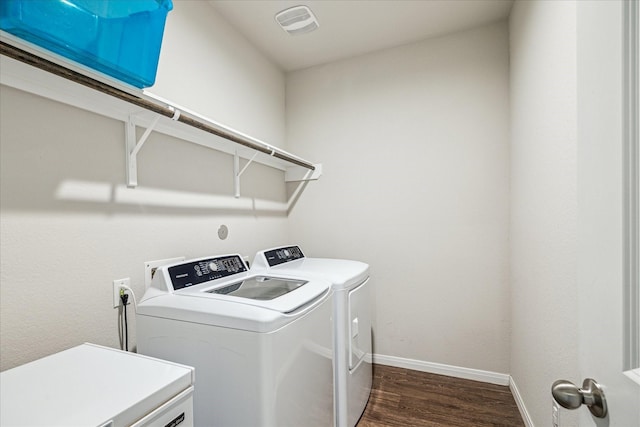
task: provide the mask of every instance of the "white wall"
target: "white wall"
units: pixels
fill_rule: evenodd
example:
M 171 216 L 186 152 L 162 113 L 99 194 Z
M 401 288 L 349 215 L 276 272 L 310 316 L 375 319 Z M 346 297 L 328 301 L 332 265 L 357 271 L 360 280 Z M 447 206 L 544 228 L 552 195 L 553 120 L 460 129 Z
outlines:
M 174 0 L 174 10 L 168 14 L 159 63 L 156 83 L 149 91 L 226 125 L 276 146 L 284 147 L 284 74 L 232 27 L 206 1 Z
M 139 189 L 124 190 L 124 124 L 2 86 L 0 96 L 0 210 L 0 369 L 4 370 L 86 341 L 118 348 L 118 310 L 112 307 L 112 279 L 130 277 L 137 295 L 142 296 L 143 261 L 183 255 L 189 257 L 235 252 L 251 256 L 261 248 L 282 244 L 286 231 L 286 214 L 247 209 L 228 209 L 225 201 L 233 201 L 232 157 L 154 133 L 139 154 Z M 166 28 L 171 40 L 200 38 L 198 51 L 168 41 L 163 48 L 157 93 L 217 119 L 276 145 L 284 140 L 284 76 L 230 28 L 226 26 L 207 3 L 176 1 Z M 254 164 L 242 177 L 243 197 L 284 202 L 286 195 L 282 171 Z M 187 208 L 178 206 L 176 196 L 197 202 L 203 198 L 220 196 L 218 208 Z M 137 198 L 148 189 L 161 191 L 159 207 L 145 202 L 119 203 L 120 196 Z M 202 56 L 211 56 L 207 67 L 193 65 L 182 73 L 175 73 L 171 65 L 203 64 Z M 229 239 L 220 241 L 216 232 L 221 223 L 230 226 Z M 103 199 L 99 202 L 81 201 L 81 197 Z M 76 189 L 70 200 L 69 189 Z M 206 78 L 217 72 L 216 79 Z
M 374 325 L 374 353 L 504 373 L 509 373 L 508 203 L 509 182 L 508 119 L 508 36 L 505 22 L 287 74 L 287 144 L 292 152 L 323 163 L 325 176 L 308 187 L 290 216 L 291 241 L 300 243 L 308 255 L 357 259 L 370 263 L 375 310 Z
M 578 317 L 576 272 L 577 236 L 577 155 L 576 6 L 574 2 L 515 2 L 510 18 L 511 86 L 511 239 L 510 248 L 512 311 L 511 373 L 535 425 L 548 425 L 551 413 L 550 386 L 557 378 L 577 378 L 578 344 Z M 575 425 L 575 413 L 563 413 L 563 427 Z

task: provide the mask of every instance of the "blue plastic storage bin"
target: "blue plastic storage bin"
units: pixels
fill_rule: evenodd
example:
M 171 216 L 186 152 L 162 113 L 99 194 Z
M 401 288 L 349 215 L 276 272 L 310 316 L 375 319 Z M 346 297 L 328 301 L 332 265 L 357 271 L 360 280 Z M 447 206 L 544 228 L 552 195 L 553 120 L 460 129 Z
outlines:
M 155 81 L 160 50 L 167 13 L 173 8 L 172 0 L 0 0 L 0 29 L 139 88 L 152 86 Z

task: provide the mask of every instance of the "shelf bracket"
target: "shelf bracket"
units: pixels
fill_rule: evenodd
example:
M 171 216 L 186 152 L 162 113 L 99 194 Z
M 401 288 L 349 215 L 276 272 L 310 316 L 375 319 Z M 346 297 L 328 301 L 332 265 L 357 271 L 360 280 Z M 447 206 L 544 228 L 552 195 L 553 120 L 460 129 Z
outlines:
M 240 171 L 239 162 L 240 158 L 237 151 L 236 151 L 234 155 L 234 198 L 240 198 L 240 177 L 254 160 L 258 154 L 258 151 L 256 151 L 249 161 L 245 165 Z M 273 156 L 273 150 L 272 153 Z
M 136 138 L 136 130 L 135 115 L 130 114 L 126 123 L 125 142 L 126 164 L 126 175 L 127 187 L 134 188 L 138 185 L 137 180 L 137 156 L 149 136 L 156 126 L 162 116 L 157 114 L 138 141 Z M 174 108 L 174 113 L 172 120 L 176 121 L 180 116 L 180 110 Z
M 300 167 L 291 167 L 286 169 L 285 176 L 285 182 L 292 182 L 309 181 L 318 180 L 322 175 L 322 164 L 314 164 L 315 170 L 307 170 Z

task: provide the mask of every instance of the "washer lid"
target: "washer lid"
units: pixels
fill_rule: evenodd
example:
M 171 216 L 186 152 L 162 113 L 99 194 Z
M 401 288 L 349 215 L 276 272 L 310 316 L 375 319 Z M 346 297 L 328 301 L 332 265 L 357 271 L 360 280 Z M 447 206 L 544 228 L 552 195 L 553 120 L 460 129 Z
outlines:
M 247 305 L 269 310 L 284 314 L 291 314 L 314 301 L 328 292 L 330 285 L 327 281 L 319 280 L 310 280 L 291 279 L 260 275 L 242 276 L 223 281 L 218 280 L 205 283 L 173 293 L 177 297 L 195 297 L 221 301 L 228 304 Z
M 305 284 L 272 299 L 255 299 L 242 296 L 212 292 L 249 280 L 256 286 L 260 282 L 255 275 L 239 281 L 230 280 L 225 283 L 207 283 L 177 292 L 158 294 L 151 288 L 138 305 L 136 315 L 154 317 L 256 332 L 272 332 L 300 318 L 319 305 L 329 301 L 330 283 L 322 280 L 299 281 Z M 265 283 L 278 280 L 270 277 Z M 254 293 L 251 289 L 248 293 Z
M 290 246 L 266 250 L 257 253 L 250 271 L 256 273 L 264 272 L 273 275 L 288 275 L 297 277 L 320 278 L 327 280 L 332 284 L 333 289 L 348 289 L 358 285 L 369 277 L 369 265 L 363 262 L 339 259 L 317 258 L 305 258 L 298 246 Z
M 264 276 L 256 276 L 247 278 L 239 282 L 226 285 L 219 286 L 208 291 L 209 293 L 226 295 L 240 297 L 255 300 L 271 300 L 286 294 L 302 286 L 306 285 L 308 281 L 292 279 L 287 279 Z

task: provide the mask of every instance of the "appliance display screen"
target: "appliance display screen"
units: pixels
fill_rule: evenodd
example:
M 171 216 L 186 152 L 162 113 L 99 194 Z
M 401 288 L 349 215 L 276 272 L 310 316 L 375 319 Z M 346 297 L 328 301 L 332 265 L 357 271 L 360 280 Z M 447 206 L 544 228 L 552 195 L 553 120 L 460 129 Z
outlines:
M 247 272 L 247 267 L 238 255 L 201 260 L 178 265 L 168 268 L 169 274 L 174 291 L 199 284 L 205 282 L 230 276 L 238 273 Z
M 304 258 L 304 255 L 301 250 L 298 246 L 289 246 L 275 249 L 265 252 L 265 256 L 268 264 L 271 267 L 281 264 L 299 259 Z

